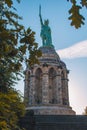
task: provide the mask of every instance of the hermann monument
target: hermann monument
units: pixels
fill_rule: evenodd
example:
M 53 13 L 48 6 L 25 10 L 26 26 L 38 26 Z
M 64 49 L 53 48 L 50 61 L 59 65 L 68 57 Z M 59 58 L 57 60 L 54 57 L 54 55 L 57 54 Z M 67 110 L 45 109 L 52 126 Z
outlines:
M 40 35 L 42 40 L 42 45 L 39 49 L 42 51 L 42 55 L 39 59 L 40 64 L 39 65 L 37 64 L 33 65 L 31 68 L 27 67 L 25 74 L 25 81 L 24 96 L 26 103 L 26 110 L 32 110 L 34 111 L 34 115 L 75 115 L 75 113 L 70 106 L 69 101 L 68 82 L 68 74 L 69 72 L 67 68 L 65 63 L 62 61 L 61 60 L 59 56 L 56 52 L 54 46 L 52 42 L 51 30 L 49 26 L 49 20 L 45 20 L 43 24 L 43 22 L 41 14 L 41 5 L 39 8 L 39 14 L 41 27 L 41 31 Z

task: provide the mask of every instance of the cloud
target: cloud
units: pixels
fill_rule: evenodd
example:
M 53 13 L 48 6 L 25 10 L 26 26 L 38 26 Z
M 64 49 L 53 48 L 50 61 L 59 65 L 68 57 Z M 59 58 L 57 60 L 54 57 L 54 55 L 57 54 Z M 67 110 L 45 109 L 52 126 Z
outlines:
M 76 58 L 87 57 L 87 40 L 81 42 L 74 44 L 74 45 L 64 49 L 60 50 L 58 50 L 56 51 L 62 59 L 72 59 Z

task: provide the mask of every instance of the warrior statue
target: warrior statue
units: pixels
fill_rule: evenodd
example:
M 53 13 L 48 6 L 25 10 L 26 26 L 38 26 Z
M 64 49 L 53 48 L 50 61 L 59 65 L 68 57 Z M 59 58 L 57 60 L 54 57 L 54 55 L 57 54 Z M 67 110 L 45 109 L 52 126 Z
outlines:
M 39 14 L 41 26 L 41 31 L 40 35 L 42 39 L 43 46 L 52 46 L 52 41 L 51 34 L 51 30 L 49 26 L 48 27 L 49 22 L 48 18 L 46 21 L 45 19 L 43 24 L 43 22 L 41 14 L 41 6 L 39 6 Z

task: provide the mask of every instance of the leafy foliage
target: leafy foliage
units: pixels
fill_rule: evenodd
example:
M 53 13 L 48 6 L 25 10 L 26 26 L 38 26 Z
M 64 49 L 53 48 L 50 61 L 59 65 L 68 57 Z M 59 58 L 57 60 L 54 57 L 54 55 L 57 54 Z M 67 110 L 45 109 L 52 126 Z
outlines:
M 21 130 L 19 126 L 18 127 L 18 122 L 21 116 L 22 117 L 25 113 L 25 108 L 24 103 L 23 103 L 21 94 L 13 89 L 9 89 L 8 93 L 5 94 L 0 92 L 0 130 L 19 130 L 19 129 Z
M 70 10 L 69 9 L 69 14 L 72 16 L 69 16 L 69 20 L 71 20 L 71 26 L 75 26 L 76 29 L 80 28 L 82 24 L 83 25 L 86 23 L 84 22 L 85 18 L 83 16 L 83 14 L 82 16 L 80 12 L 83 7 L 86 7 L 87 9 L 87 0 L 80 0 L 80 1 L 79 5 L 78 5 L 76 0 L 66 0 L 69 1 L 72 3 L 72 6 Z
M 16 13 L 15 12 L 16 9 L 13 6 L 13 0 L 1 0 L 0 3 L 0 130 L 17 130 L 21 129 L 18 125 L 19 118 L 24 115 L 25 110 L 24 103 L 23 103 L 21 95 L 16 91 L 13 89 L 12 88 L 18 79 L 19 80 L 18 75 L 22 76 L 23 70 L 23 63 L 25 63 L 31 66 L 35 63 L 38 63 L 38 56 L 41 56 L 41 52 L 38 49 L 38 45 L 35 41 L 34 35 L 35 37 L 35 32 L 34 32 L 29 28 L 25 30 L 23 25 L 19 24 L 18 21 L 23 19 Z M 18 3 L 20 3 L 20 0 L 17 0 Z
M 87 0 L 81 0 L 81 5 L 86 7 L 87 9 Z
M 41 56 L 41 51 L 37 49 L 38 47 L 38 43 L 35 42 L 35 37 L 34 39 L 35 32 L 31 32 L 33 31 L 29 28 L 25 31 L 24 29 L 23 37 L 20 39 L 20 43 L 22 44 L 19 48 L 19 49 L 22 53 L 22 55 L 26 53 L 28 52 L 26 51 L 30 52 L 29 55 L 27 53 L 27 57 L 29 58 L 25 58 L 25 62 L 30 66 L 31 66 L 36 63 L 39 63 L 38 58 L 39 57 Z
M 33 65 L 34 63 L 38 63 L 38 56 L 41 56 L 41 52 L 38 49 L 38 45 L 35 41 L 35 37 L 34 39 L 35 33 L 29 28 L 26 30 L 25 31 L 24 26 L 20 25 L 17 21 L 22 18 L 16 13 L 15 12 L 16 9 L 13 6 L 13 1 L 11 0 L 1 0 L 0 5 L 0 82 L 1 80 L 0 86 L 0 90 L 2 91 L 6 91 L 7 88 L 13 85 L 18 78 L 18 75 L 21 74 L 21 73 L 23 69 L 22 64 L 28 62 L 26 63 L 30 65 L 29 66 Z M 20 0 L 16 0 L 19 2 L 20 2 Z

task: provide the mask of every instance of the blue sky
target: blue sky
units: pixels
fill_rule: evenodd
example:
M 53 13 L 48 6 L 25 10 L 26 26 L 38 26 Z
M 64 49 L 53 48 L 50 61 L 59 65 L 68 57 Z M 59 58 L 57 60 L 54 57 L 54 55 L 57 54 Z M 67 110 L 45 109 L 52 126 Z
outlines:
M 39 44 L 40 47 L 42 44 L 40 36 L 40 30 L 39 11 L 39 6 L 41 3 L 42 11 L 42 16 L 43 20 L 45 19 L 49 19 L 49 26 L 51 27 L 52 35 L 52 39 L 53 45 L 54 45 L 56 50 L 60 56 L 62 60 L 66 63 L 67 67 L 70 71 L 69 78 L 69 93 L 70 103 L 71 107 L 75 110 L 77 114 L 82 114 L 82 113 L 87 105 L 87 93 L 86 95 L 87 89 L 87 78 L 86 80 L 87 74 L 87 30 L 87 11 L 85 8 L 82 10 L 82 14 L 84 15 L 86 19 L 85 22 L 86 24 L 79 29 L 78 30 L 73 27 L 70 26 L 70 22 L 68 19 L 69 16 L 68 11 L 70 9 L 71 5 L 72 4 L 66 1 L 68 0 L 60 0 L 62 1 L 56 0 L 21 0 L 21 4 L 14 3 L 15 7 L 16 6 L 18 14 L 22 16 L 23 18 L 24 19 L 20 22 L 27 28 L 30 27 L 32 30 L 36 32 L 36 34 L 35 36 L 36 40 Z M 24 86 L 23 85 L 23 81 L 21 80 L 16 87 L 20 89 L 23 93 Z

